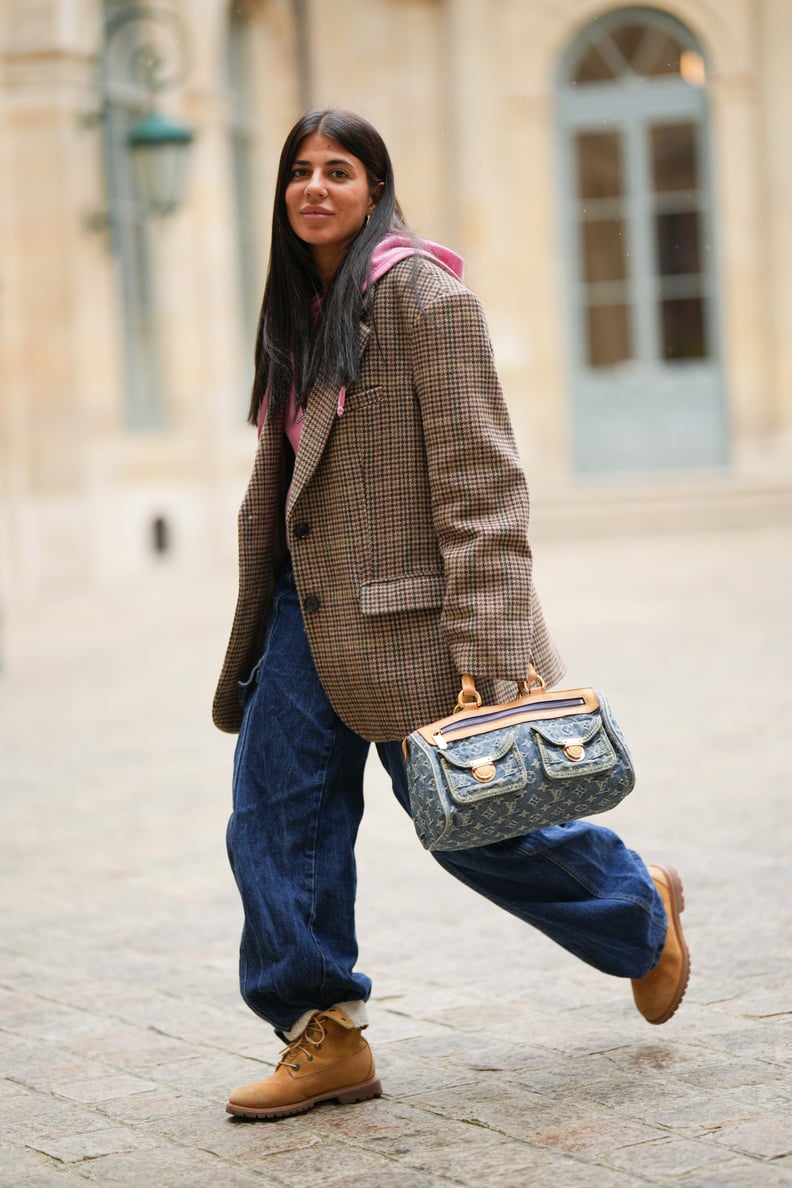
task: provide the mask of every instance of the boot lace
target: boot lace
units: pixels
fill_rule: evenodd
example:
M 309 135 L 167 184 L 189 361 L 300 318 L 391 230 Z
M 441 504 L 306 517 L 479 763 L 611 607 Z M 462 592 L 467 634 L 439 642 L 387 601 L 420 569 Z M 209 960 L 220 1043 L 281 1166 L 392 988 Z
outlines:
M 297 1071 L 301 1068 L 299 1057 L 301 1056 L 308 1062 L 312 1062 L 314 1058 L 310 1046 L 320 1051 L 327 1033 L 317 1014 L 309 1022 L 303 1032 L 290 1043 L 281 1053 L 276 1069 L 283 1065 Z

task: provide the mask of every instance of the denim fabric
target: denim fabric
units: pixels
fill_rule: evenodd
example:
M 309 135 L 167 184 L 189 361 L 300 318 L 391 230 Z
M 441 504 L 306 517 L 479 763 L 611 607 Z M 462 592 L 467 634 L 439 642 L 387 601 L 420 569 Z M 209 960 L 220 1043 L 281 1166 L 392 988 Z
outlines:
M 346 727 L 329 704 L 313 665 L 291 570 L 280 577 L 266 629 L 260 661 L 239 691 L 245 710 L 234 759 L 233 808 L 227 835 L 229 858 L 243 903 L 244 921 L 240 953 L 240 986 L 243 997 L 253 1011 L 283 1033 L 307 1010 L 326 1008 L 338 1002 L 369 999 L 371 980 L 355 968 L 358 953 L 354 917 L 356 885 L 354 846 L 363 809 L 363 771 L 370 744 Z M 611 830 L 580 820 L 492 845 L 431 855 L 438 863 L 466 885 L 539 930 L 573 954 L 606 973 L 627 977 L 643 977 L 659 960 L 667 924 L 662 904 L 643 862 Z M 376 745 L 399 802 L 409 813 L 409 797 L 400 740 Z

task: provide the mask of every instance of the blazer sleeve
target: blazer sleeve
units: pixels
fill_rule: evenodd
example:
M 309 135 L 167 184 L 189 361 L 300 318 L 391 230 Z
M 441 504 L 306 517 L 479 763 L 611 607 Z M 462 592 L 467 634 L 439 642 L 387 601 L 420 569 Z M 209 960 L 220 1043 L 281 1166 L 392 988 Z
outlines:
M 413 376 L 420 407 L 431 493 L 433 522 L 444 566 L 445 591 L 441 623 L 458 672 L 514 680 L 523 679 L 531 649 L 532 559 L 528 536 L 529 503 L 528 490 L 496 368 L 485 318 L 478 298 L 462 286 L 447 292 L 424 307 L 413 324 Z

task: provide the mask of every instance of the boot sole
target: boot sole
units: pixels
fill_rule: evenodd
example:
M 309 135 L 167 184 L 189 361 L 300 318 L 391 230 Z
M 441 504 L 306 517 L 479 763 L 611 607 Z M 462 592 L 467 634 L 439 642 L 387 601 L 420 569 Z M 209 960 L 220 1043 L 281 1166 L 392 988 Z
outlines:
M 685 908 L 685 901 L 684 890 L 681 878 L 674 867 L 654 864 L 656 869 L 660 869 L 667 875 L 671 890 L 671 921 L 679 939 L 684 959 L 683 967 L 675 996 L 662 1016 L 647 1021 L 655 1025 L 660 1025 L 666 1022 L 675 1014 L 683 999 L 688 985 L 690 974 L 690 955 L 683 931 L 680 917 Z
M 379 1077 L 312 1097 L 302 1101 L 281 1106 L 260 1109 L 238 1106 L 230 1102 L 226 1105 L 226 1112 L 240 1118 L 271 1120 L 306 1113 L 316 1105 L 324 1102 L 335 1101 L 341 1104 L 352 1104 L 372 1099 L 381 1096 L 382 1091 Z

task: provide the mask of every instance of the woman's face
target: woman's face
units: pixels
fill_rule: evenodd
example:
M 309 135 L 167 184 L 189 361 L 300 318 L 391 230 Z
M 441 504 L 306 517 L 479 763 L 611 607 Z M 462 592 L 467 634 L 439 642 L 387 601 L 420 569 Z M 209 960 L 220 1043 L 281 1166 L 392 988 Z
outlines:
M 372 195 L 364 164 L 337 142 L 318 131 L 303 138 L 292 164 L 285 194 L 288 221 L 295 234 L 310 247 L 321 279 L 325 285 L 331 280 L 349 244 L 361 228 L 366 217 L 374 208 L 378 194 Z

